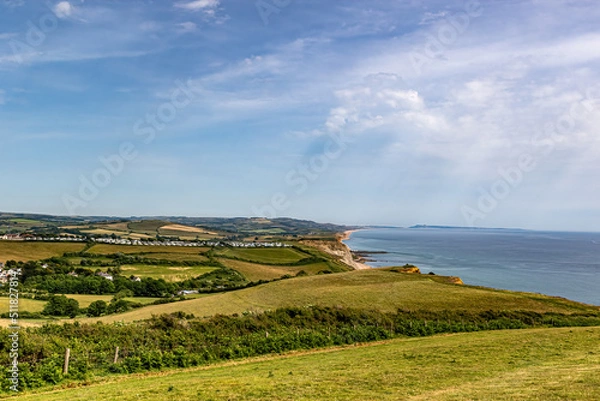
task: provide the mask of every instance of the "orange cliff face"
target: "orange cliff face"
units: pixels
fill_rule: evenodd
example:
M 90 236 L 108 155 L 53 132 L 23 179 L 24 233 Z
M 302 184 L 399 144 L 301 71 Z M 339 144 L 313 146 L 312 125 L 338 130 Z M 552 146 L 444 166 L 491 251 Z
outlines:
M 403 266 L 399 266 L 387 268 L 390 271 L 398 273 L 411 274 L 422 274 L 419 268 L 415 266 L 411 265 L 407 265 Z M 452 276 L 442 276 L 432 275 L 438 279 L 436 280 L 441 280 L 446 283 L 461 285 L 464 285 L 464 283 L 460 277 Z

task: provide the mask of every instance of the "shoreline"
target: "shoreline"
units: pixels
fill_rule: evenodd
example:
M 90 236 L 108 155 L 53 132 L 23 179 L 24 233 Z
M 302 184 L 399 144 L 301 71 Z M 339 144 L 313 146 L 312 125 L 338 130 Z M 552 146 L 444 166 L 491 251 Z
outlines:
M 341 236 L 339 239 L 340 241 L 344 241 L 350 239 L 351 235 L 356 232 L 367 230 L 366 228 L 361 228 L 359 229 L 354 229 L 345 231 L 342 233 L 340 233 L 340 237 Z
M 361 231 L 366 229 L 354 229 L 345 231 L 339 234 L 338 239 L 338 243 L 342 245 L 346 250 L 345 254 L 342 259 L 343 262 L 351 266 L 356 270 L 364 270 L 373 269 L 373 267 L 367 264 L 362 260 L 356 260 L 353 253 L 352 249 L 346 244 L 343 241 L 350 239 L 351 235 L 356 232 Z
M 372 269 L 372 267 L 359 261 L 355 260 L 354 256 L 350 247 L 343 242 L 345 240 L 349 238 L 352 232 L 359 231 L 357 230 L 350 230 L 343 232 L 337 232 L 334 239 L 322 240 L 300 240 L 300 243 L 317 248 L 321 251 L 333 256 L 345 265 L 355 270 L 365 270 Z

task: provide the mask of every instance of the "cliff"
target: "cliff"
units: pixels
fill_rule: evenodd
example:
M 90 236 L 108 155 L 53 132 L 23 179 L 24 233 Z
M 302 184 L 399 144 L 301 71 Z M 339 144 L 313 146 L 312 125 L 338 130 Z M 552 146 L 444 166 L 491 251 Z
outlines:
M 336 241 L 314 240 L 302 240 L 301 243 L 319 249 L 319 250 L 335 257 L 340 261 L 355 270 L 362 270 L 371 269 L 371 267 L 355 259 L 349 247 L 342 242 L 344 240 L 349 238 L 350 232 L 344 232 L 346 233 L 336 235 Z

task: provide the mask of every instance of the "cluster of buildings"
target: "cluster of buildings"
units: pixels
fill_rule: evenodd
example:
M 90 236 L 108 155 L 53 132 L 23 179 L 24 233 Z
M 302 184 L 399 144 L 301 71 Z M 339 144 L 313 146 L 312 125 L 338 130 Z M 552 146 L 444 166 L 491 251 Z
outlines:
M 10 269 L 6 269 L 4 263 L 0 262 L 0 284 L 4 284 L 8 282 L 10 274 L 9 275 Z M 20 274 L 21 268 L 17 269 L 18 274 Z M 14 270 L 13 273 L 11 274 L 14 274 Z
M 0 240 L 22 240 L 25 238 L 20 235 L 22 234 L 4 234 L 0 236 Z
M 292 246 L 281 242 L 253 242 L 233 241 L 221 240 L 199 241 L 166 240 L 162 241 L 154 240 L 125 239 L 115 238 L 92 238 L 91 240 L 95 242 L 118 245 L 156 246 L 169 246 L 192 247 L 215 247 L 224 246 L 240 248 L 268 248 L 272 247 L 277 248 L 289 247 Z
M 88 239 L 84 237 L 72 236 L 43 237 L 39 237 L 32 234 L 4 234 L 0 236 L 0 240 L 19 241 L 39 241 L 56 242 L 60 241 L 71 242 L 86 242 Z
M 41 237 L 28 234 L 27 235 L 15 234 L 6 234 L 0 237 L 0 240 L 30 241 L 61 242 L 85 242 L 90 240 L 99 243 L 119 245 L 156 246 L 202 247 L 216 247 L 225 246 L 239 248 L 279 248 L 290 247 L 291 245 L 280 242 L 251 242 L 220 240 L 198 241 L 166 240 L 161 241 L 155 240 L 125 239 L 119 238 L 90 238 L 75 236 Z

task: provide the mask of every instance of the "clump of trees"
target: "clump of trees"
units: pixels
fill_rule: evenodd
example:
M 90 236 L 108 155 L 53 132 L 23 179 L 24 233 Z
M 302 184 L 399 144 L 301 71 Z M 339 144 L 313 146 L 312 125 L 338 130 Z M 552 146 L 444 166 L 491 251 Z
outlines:
M 48 301 L 43 310 L 41 314 L 52 316 L 68 316 L 72 318 L 78 315 L 80 310 L 78 301 L 74 299 L 68 298 L 63 295 L 55 296 L 57 295 L 53 295 L 49 297 Z

